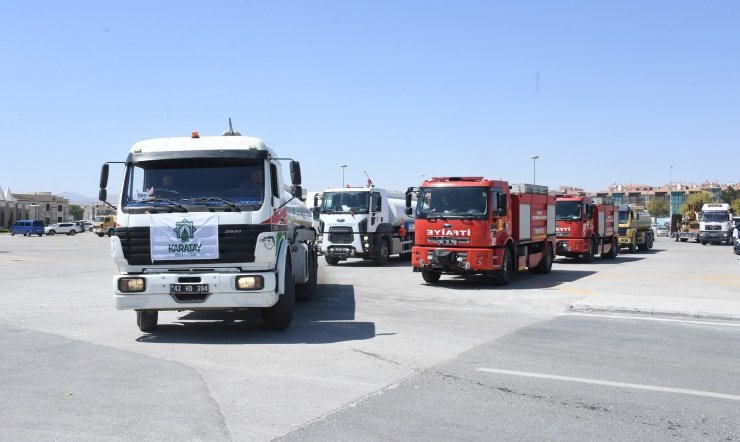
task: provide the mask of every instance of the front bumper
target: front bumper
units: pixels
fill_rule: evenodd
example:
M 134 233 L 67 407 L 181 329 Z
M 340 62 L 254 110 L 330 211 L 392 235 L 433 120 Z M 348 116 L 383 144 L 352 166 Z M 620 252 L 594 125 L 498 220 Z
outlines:
M 458 274 L 483 273 L 500 269 L 500 257 L 491 249 L 476 249 L 431 247 L 415 246 L 412 250 L 412 254 L 411 258 L 414 271 L 431 270 L 446 273 Z
M 566 240 L 558 240 L 556 244 L 556 254 L 561 255 L 575 254 L 580 253 L 584 253 L 588 251 L 585 240 L 581 239 L 568 239 Z
M 729 236 L 726 232 L 718 231 L 704 231 L 699 233 L 699 240 L 710 241 L 721 241 L 730 240 Z
M 275 272 L 244 272 L 242 273 L 175 273 L 115 275 L 113 279 L 113 290 L 116 309 L 123 310 L 217 310 L 257 307 L 272 307 L 278 300 L 279 296 L 277 292 L 277 280 Z M 209 292 L 196 299 L 190 298 L 186 301 L 178 300 L 176 296 L 170 294 L 170 285 L 179 283 L 189 283 L 208 284 Z M 262 276 L 265 284 L 261 290 L 236 290 L 236 276 L 255 275 Z M 140 277 L 145 279 L 145 291 L 136 293 L 124 293 L 119 290 L 119 279 L 131 277 Z

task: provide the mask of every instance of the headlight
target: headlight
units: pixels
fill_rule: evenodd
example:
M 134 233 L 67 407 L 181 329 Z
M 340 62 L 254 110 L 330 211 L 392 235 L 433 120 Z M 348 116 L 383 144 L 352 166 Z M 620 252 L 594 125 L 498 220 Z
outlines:
M 137 277 L 138 278 L 123 278 L 119 280 L 118 285 L 119 291 L 126 293 L 130 293 L 141 292 L 145 291 L 145 279 Z
M 368 241 L 369 238 L 366 234 L 363 238 L 364 241 Z
M 236 290 L 259 290 L 263 288 L 264 284 L 264 280 L 262 276 L 256 275 L 258 276 L 238 276 L 236 279 Z

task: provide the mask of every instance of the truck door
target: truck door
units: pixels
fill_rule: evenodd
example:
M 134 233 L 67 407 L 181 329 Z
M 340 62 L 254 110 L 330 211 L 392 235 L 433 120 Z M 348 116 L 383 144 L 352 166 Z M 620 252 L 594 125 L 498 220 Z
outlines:
M 371 195 L 369 211 L 370 211 L 370 225 L 372 226 L 378 223 L 382 222 L 381 197 L 379 193 L 372 192 Z

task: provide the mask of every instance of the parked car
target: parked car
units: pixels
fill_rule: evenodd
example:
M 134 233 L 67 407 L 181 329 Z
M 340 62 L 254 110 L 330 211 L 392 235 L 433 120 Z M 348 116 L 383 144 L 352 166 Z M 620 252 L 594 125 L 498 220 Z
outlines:
M 44 230 L 47 235 L 64 234 L 70 235 L 74 235 L 78 232 L 79 228 L 76 223 L 70 222 L 65 222 L 61 223 L 58 223 L 47 226 Z
M 669 235 L 669 228 L 665 226 L 658 226 L 657 228 L 656 235 L 659 237 L 668 237 Z
M 91 221 L 86 221 L 84 222 L 85 230 L 91 232 L 93 231 L 93 222 Z
M 42 236 L 45 232 L 43 222 L 38 220 L 19 220 L 12 225 L 10 230 L 11 236 L 17 234 L 21 234 L 24 236 L 28 236 L 35 235 Z
M 80 233 L 87 231 L 86 227 L 85 226 L 85 222 L 83 221 L 74 221 L 74 222 L 78 228 L 77 231 Z

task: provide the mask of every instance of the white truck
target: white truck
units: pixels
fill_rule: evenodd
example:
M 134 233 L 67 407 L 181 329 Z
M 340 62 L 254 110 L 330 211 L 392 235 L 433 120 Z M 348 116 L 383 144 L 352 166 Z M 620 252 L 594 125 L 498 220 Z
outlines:
M 116 236 L 111 237 L 112 258 L 118 269 L 112 285 L 116 309 L 135 310 L 140 331 L 151 332 L 157 327 L 158 311 L 260 309 L 264 327 L 281 331 L 291 324 L 296 300 L 308 300 L 314 295 L 317 282 L 317 252 L 310 214 L 301 200 L 301 176 L 299 162 L 290 161 L 292 187 L 283 182 L 281 159 L 258 138 L 245 137 L 230 129 L 221 136 L 201 137 L 195 132 L 189 137 L 165 138 L 140 141 L 133 146 L 125 162 L 117 209 Z M 109 162 L 101 170 L 99 199 L 106 202 Z
M 388 263 L 390 255 L 410 256 L 414 241 L 414 220 L 412 215 L 407 215 L 405 209 L 405 196 L 399 193 L 395 194 L 376 187 L 328 188 L 321 194 L 315 196 L 316 201 L 320 199 L 321 251 L 328 265 L 337 265 L 339 261 L 353 257 L 371 260 L 378 265 Z
M 730 205 L 725 203 L 708 203 L 703 205 L 700 218 L 700 225 L 699 240 L 703 246 L 709 243 L 724 243 L 728 245 L 733 245 L 732 236 L 734 227 L 732 219 L 732 214 L 730 210 Z

